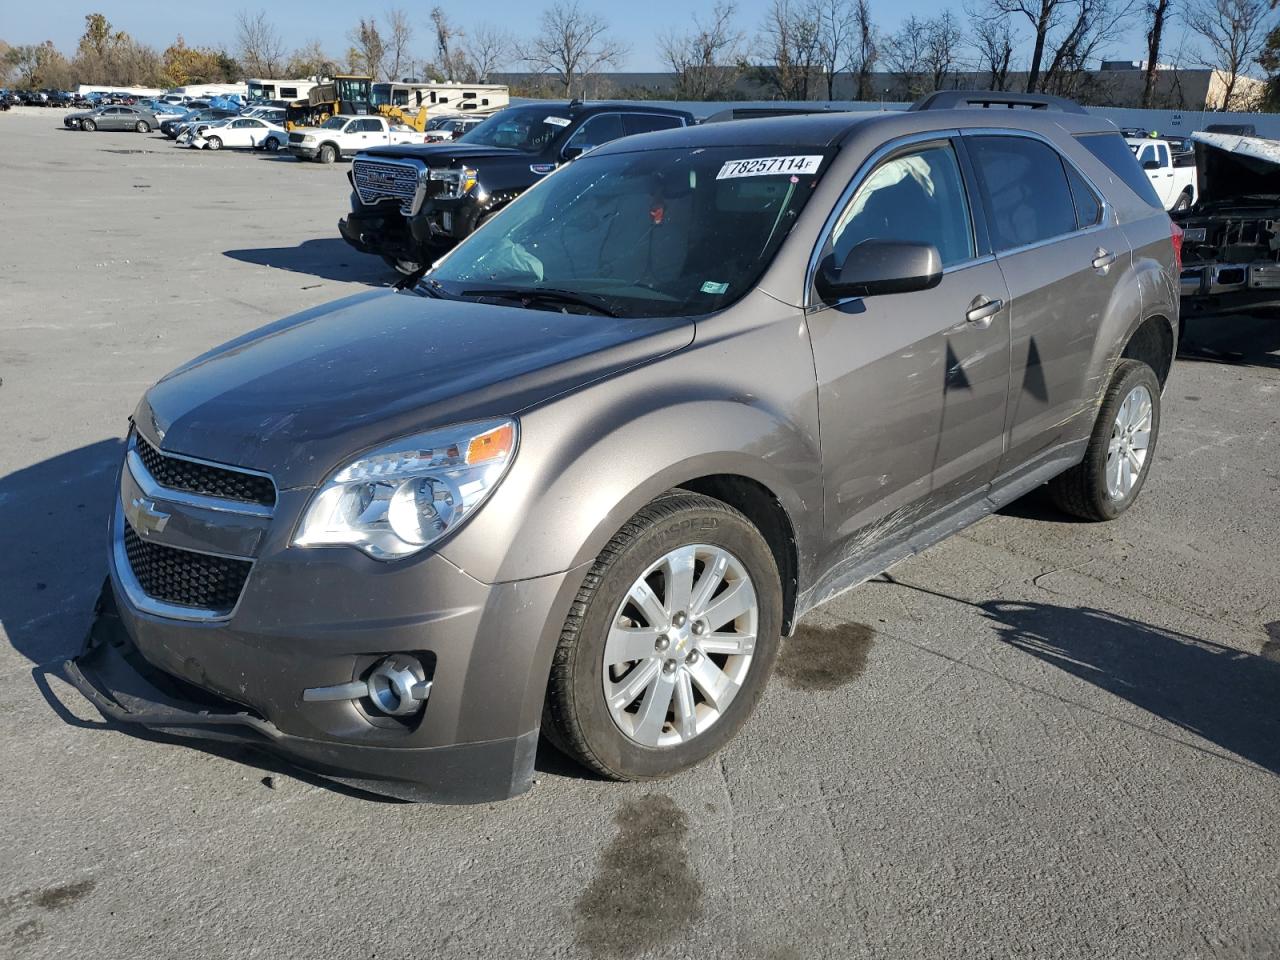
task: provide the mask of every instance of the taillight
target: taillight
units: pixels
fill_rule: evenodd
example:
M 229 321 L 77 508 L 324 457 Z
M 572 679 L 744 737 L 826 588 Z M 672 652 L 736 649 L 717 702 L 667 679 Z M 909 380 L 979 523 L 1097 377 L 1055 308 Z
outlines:
M 1171 240 L 1174 257 L 1175 275 L 1180 275 L 1182 267 L 1182 247 L 1184 230 L 1175 222 L 1170 219 Z

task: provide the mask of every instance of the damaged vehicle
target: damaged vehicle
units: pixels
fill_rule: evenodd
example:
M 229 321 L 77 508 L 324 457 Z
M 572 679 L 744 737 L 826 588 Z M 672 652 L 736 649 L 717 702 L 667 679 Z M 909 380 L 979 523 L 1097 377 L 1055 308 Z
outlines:
M 1055 97 L 986 94 L 929 98 L 912 112 L 816 114 L 684 127 L 613 140 L 543 178 L 407 289 L 364 292 L 251 331 L 185 364 L 148 389 L 133 412 L 110 520 L 108 581 L 83 652 L 65 664 L 66 676 L 107 717 L 174 735 L 227 740 L 267 749 L 323 775 L 391 796 L 457 802 L 493 801 L 529 790 L 540 735 L 602 778 L 637 781 L 669 776 L 713 756 L 739 732 L 764 692 L 781 645 L 807 611 L 1043 485 L 1071 515 L 1101 522 L 1133 506 L 1154 463 L 1163 391 L 1177 343 L 1177 253 L 1170 221 L 1116 128 Z M 1038 110 L 970 108 L 1031 101 Z
M 1198 201 L 1191 210 L 1173 217 L 1183 231 L 1182 245 L 1184 261 L 1180 278 L 1183 316 L 1227 313 L 1280 305 L 1280 142 L 1249 136 L 1207 132 L 1193 134 L 1197 159 Z
M 355 157 L 349 177 L 352 187 L 350 213 L 337 224 L 340 234 L 356 250 L 381 257 L 390 267 L 407 276 L 418 273 L 484 222 L 498 214 L 514 198 L 565 163 L 602 144 L 630 135 L 694 124 L 694 117 L 686 112 L 644 105 L 578 101 L 548 102 L 506 108 L 470 128 L 456 141 L 364 150 Z

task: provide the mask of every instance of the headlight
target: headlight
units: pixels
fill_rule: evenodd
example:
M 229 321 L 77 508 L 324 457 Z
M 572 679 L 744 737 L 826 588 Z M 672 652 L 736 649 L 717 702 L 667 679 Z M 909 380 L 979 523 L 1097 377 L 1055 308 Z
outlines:
M 311 142 L 315 142 L 316 138 L 312 135 L 304 135 L 302 138 L 302 142 L 306 143 Z
M 434 168 L 428 170 L 428 179 L 435 181 L 444 181 L 447 185 L 445 196 L 453 198 L 459 198 L 465 195 L 478 184 L 478 171 L 473 168 Z
M 348 545 L 358 547 L 376 559 L 391 560 L 413 555 L 456 528 L 479 507 L 506 473 L 515 453 L 518 427 L 512 419 L 466 424 L 410 437 L 368 452 L 335 473 L 316 491 L 293 541 L 297 546 Z

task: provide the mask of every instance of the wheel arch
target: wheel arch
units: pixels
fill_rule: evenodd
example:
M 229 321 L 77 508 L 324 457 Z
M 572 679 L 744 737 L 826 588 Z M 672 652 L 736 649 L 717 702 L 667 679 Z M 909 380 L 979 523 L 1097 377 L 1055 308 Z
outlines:
M 1176 345 L 1176 336 L 1172 321 L 1162 314 L 1153 314 L 1140 320 L 1130 332 L 1118 357 L 1142 361 L 1153 369 L 1163 390 L 1172 367 Z

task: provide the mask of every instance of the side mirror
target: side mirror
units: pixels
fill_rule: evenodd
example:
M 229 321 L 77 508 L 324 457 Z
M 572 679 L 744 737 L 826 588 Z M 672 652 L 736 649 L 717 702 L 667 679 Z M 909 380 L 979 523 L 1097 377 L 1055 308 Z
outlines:
M 591 149 L 593 145 L 586 145 L 578 144 L 576 145 L 566 146 L 562 152 L 562 157 L 566 162 L 575 159 Z
M 834 255 L 829 255 L 819 267 L 815 281 L 816 290 L 824 301 L 831 302 L 846 298 L 910 292 L 929 289 L 939 284 L 942 276 L 942 266 L 939 252 L 933 244 L 870 239 L 860 242 L 848 252 L 842 264 L 836 264 Z
M 1160 170 L 1160 165 L 1159 160 L 1151 159 L 1143 162 L 1142 167 L 1144 171 Z

